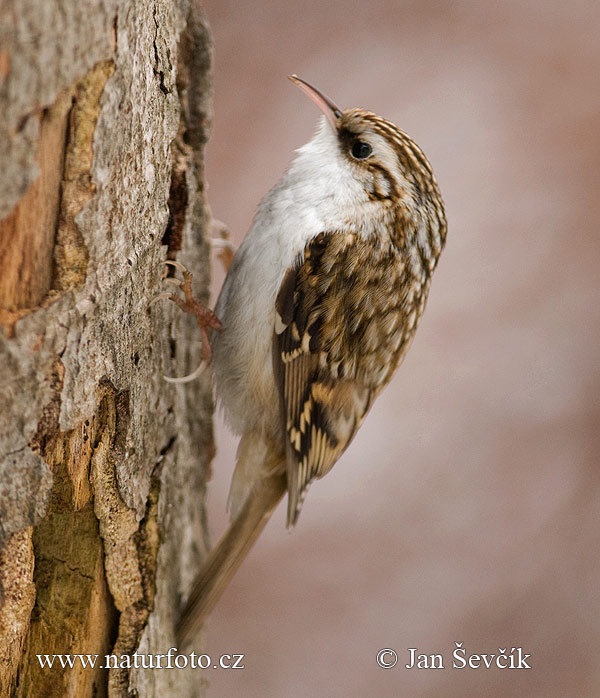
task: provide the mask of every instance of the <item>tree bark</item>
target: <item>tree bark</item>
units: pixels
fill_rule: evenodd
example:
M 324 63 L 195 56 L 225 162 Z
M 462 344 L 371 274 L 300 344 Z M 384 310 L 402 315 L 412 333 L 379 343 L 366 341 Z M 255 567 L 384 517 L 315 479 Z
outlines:
M 0 697 L 199 696 L 203 691 L 197 668 L 172 671 L 128 668 L 126 659 L 116 668 L 104 669 L 105 655 L 160 654 L 176 644 L 173 630 L 181 595 L 187 590 L 207 546 L 203 498 L 213 452 L 211 387 L 207 378 L 182 387 L 167 384 L 161 376 L 188 373 L 199 363 L 200 346 L 194 321 L 167 302 L 149 304 L 161 290 L 162 260 L 176 257 L 194 272 L 194 293 L 206 299 L 209 267 L 208 216 L 203 183 L 203 148 L 210 125 L 210 37 L 204 17 L 193 0 L 0 0 L 0 318 Z M 41 668 L 39 655 L 99 654 L 96 668 Z

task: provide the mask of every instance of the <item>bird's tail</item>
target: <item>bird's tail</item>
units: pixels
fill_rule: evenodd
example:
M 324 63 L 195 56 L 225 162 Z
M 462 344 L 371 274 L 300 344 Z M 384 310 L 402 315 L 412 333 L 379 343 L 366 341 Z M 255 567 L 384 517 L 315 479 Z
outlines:
M 225 534 L 208 555 L 201 573 L 195 581 L 187 602 L 180 617 L 177 631 L 178 639 L 182 646 L 186 645 L 201 627 L 205 619 L 219 599 L 231 579 L 249 551 L 287 490 L 286 474 L 280 472 L 260 479 L 251 490 Z

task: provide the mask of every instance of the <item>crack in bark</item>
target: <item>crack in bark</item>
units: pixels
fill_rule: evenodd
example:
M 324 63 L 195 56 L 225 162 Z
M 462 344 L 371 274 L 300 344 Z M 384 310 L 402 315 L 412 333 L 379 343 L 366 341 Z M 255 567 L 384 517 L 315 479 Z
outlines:
M 185 222 L 188 205 L 188 193 L 186 169 L 178 160 L 174 155 L 174 166 L 172 172 L 171 182 L 168 202 L 169 218 L 161 243 L 167 246 L 167 259 L 175 259 L 177 252 L 181 250 L 183 239 L 183 230 Z M 173 268 L 169 267 L 169 273 L 173 274 Z
M 119 633 L 112 652 L 119 656 L 131 654 L 138 649 L 141 637 L 150 614 L 153 610 L 156 591 L 156 575 L 158 551 L 161 543 L 162 533 L 158 518 L 158 509 L 161 487 L 162 460 L 175 441 L 173 436 L 162 450 L 159 458 L 152 471 L 150 489 L 146 503 L 145 515 L 139 523 L 139 528 L 132 536 L 136 552 L 141 584 L 141 596 L 121 612 L 119 620 Z M 109 671 L 109 690 L 112 695 L 129 695 L 129 669 L 118 667 Z
M 108 79 L 114 71 L 114 61 L 110 59 L 98 63 L 80 80 L 60 92 L 54 103 L 24 116 L 23 123 L 37 114 L 40 121 L 40 132 L 37 158 L 40 174 L 8 215 L 0 223 L 0 256 L 5 258 L 0 283 L 0 325 L 4 326 L 9 337 L 14 336 L 14 326 L 17 321 L 31 312 L 52 302 L 63 292 L 84 283 L 89 254 L 85 243 L 74 219 L 96 191 L 90 175 L 93 158 L 92 141 L 100 109 L 100 98 Z
M 153 19 L 156 29 L 153 44 L 155 63 L 153 70 L 154 75 L 159 77 L 159 89 L 166 95 L 171 94 L 173 90 L 167 87 L 165 83 L 165 73 L 160 67 L 161 63 L 158 50 L 157 43 L 159 24 L 156 15 L 156 5 L 153 10 Z
M 85 673 L 63 672 L 49 685 L 42 669 L 36 659 L 36 654 L 105 653 L 109 650 L 116 614 L 104 574 L 104 553 L 88 479 L 88 468 L 93 452 L 88 434 L 102 428 L 102 415 L 99 411 L 76 428 L 61 433 L 59 422 L 64 369 L 57 358 L 51 378 L 52 398 L 45 407 L 30 446 L 52 469 L 54 479 L 46 516 L 33 531 L 35 561 L 34 580 L 37 590 L 25 651 L 21 659 L 15 697 L 25 698 L 39 693 L 38 688 L 44 685 L 44 696 L 82 695 L 90 692 L 92 687 L 100 688 L 102 682 L 100 670 Z
M 87 246 L 75 221 L 76 217 L 93 196 L 95 192 L 95 185 L 91 177 L 91 170 L 93 162 L 93 138 L 101 108 L 101 98 L 108 80 L 114 72 L 116 63 L 111 59 L 97 63 L 85 77 L 74 86 L 72 105 L 69 116 L 65 147 L 64 167 L 61 186 L 60 210 L 53 256 L 53 289 L 60 291 L 66 291 L 82 285 L 85 279 L 89 257 Z

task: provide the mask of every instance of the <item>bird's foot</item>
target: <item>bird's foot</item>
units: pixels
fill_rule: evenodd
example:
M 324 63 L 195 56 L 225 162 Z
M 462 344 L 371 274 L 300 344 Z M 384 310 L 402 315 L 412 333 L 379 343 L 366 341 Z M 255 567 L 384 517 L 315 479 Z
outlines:
M 234 256 L 236 249 L 230 239 L 230 232 L 226 225 L 222 222 L 216 219 L 212 219 L 211 224 L 211 246 L 217 250 L 217 256 L 221 261 L 226 272 L 228 271 Z
M 151 301 L 153 302 L 163 299 L 171 300 L 183 311 L 195 317 L 201 333 L 202 346 L 201 355 L 201 362 L 197 369 L 187 376 L 175 378 L 164 376 L 166 381 L 174 383 L 182 383 L 189 382 L 199 376 L 203 371 L 211 357 L 212 353 L 207 328 L 218 330 L 222 329 L 222 324 L 214 312 L 203 303 L 194 298 L 192 290 L 192 273 L 188 271 L 186 267 L 180 263 L 172 260 L 166 260 L 164 263 L 181 271 L 183 276 L 183 281 L 170 276 L 163 281 L 179 288 L 184 294 L 184 298 L 174 293 L 160 293 Z

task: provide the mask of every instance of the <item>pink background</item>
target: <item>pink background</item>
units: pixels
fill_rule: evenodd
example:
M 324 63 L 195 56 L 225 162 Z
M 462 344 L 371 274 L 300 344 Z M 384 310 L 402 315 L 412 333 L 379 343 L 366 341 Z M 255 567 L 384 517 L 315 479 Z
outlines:
M 600 195 L 600 5 L 594 1 L 476 2 L 374 0 L 370 2 L 205 0 L 215 39 L 215 126 L 208 150 L 209 199 L 215 216 L 229 224 L 237 243 L 248 230 L 256 203 L 280 176 L 297 148 L 311 137 L 319 112 L 285 77 L 293 71 L 320 87 L 342 107 L 363 106 L 393 120 L 420 144 L 433 164 L 446 202 L 449 225 L 448 244 L 433 282 L 429 304 L 408 357 L 352 445 L 328 477 L 312 486 L 296 529 L 286 533 L 281 506 L 206 625 L 206 652 L 245 654 L 245 671 L 206 671 L 210 696 L 253 698 L 441 697 L 595 698 L 600 695 L 599 480 L 600 293 L 598 284 Z M 226 524 L 224 508 L 235 448 L 235 438 L 218 422 L 215 476 L 209 490 L 210 519 L 215 540 Z M 451 652 L 461 640 L 470 654 L 520 646 L 531 655 L 532 671 L 451 669 Z M 446 656 L 446 670 L 405 670 L 408 647 Z M 392 647 L 401 655 L 397 668 L 386 671 L 375 664 L 378 649 Z M 215 291 L 223 276 L 215 261 Z

